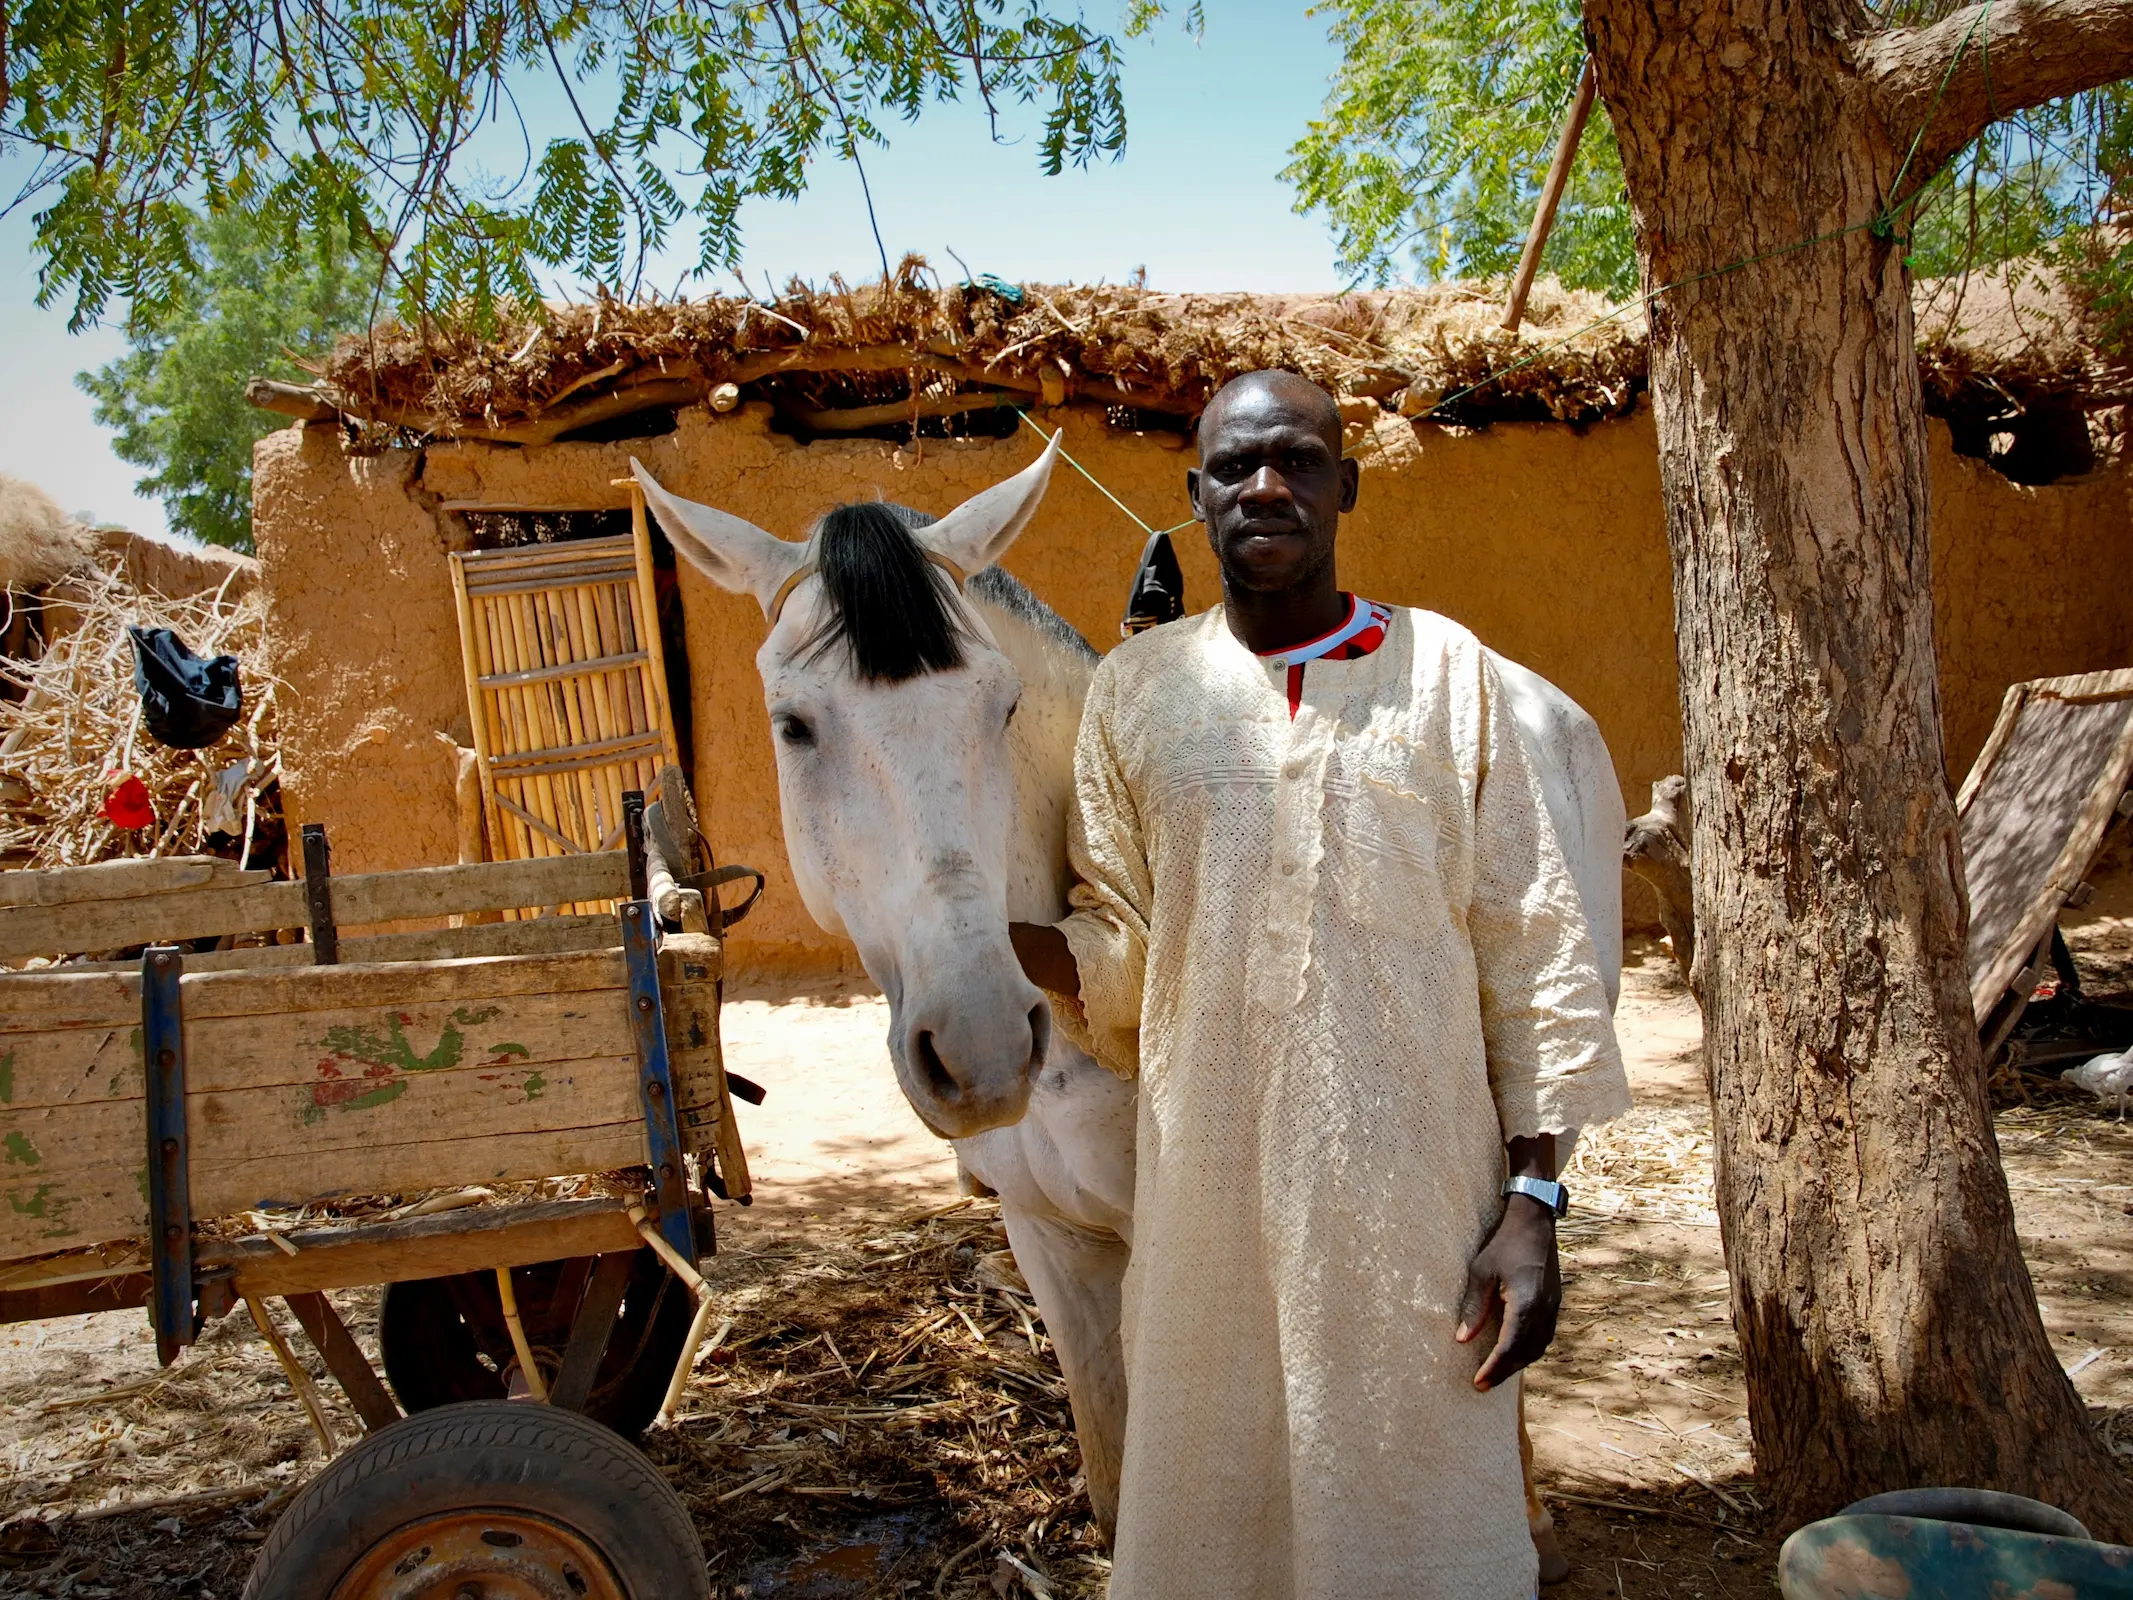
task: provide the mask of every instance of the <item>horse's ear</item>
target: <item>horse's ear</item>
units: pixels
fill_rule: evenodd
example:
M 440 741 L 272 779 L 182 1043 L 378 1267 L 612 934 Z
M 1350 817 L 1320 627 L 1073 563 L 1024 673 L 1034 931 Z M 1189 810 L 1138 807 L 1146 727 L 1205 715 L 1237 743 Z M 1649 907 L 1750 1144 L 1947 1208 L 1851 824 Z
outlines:
M 917 532 L 922 542 L 953 561 L 967 573 L 976 573 L 995 563 L 1030 522 L 1044 496 L 1059 449 L 1063 430 L 1055 435 L 1037 460 L 1019 473 L 975 495 L 942 518 Z
M 667 492 L 633 456 L 630 465 L 651 509 L 679 555 L 715 583 L 731 591 L 753 595 L 767 613 L 780 586 L 805 560 L 806 546 L 779 539 L 746 520 Z

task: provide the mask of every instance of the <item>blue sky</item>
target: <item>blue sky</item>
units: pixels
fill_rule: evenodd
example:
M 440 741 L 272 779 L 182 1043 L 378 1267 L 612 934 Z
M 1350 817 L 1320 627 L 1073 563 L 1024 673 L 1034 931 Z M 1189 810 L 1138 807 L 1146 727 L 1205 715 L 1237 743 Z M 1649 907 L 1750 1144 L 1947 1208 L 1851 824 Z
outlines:
M 1340 287 L 1323 219 L 1294 215 L 1290 189 L 1278 176 L 1288 148 L 1320 106 L 1335 59 L 1323 20 L 1280 0 L 1216 0 L 1197 42 L 1171 21 L 1125 47 L 1129 142 L 1123 159 L 1048 180 L 1041 174 L 1030 136 L 1006 145 L 991 144 L 982 114 L 970 106 L 946 105 L 892 131 L 890 148 L 863 157 L 889 256 L 915 249 L 952 272 L 951 248 L 977 273 L 1055 281 L 1121 281 L 1143 266 L 1160 289 L 1308 291 Z M 0 388 L 0 470 L 38 481 L 66 507 L 154 532 L 165 529 L 162 507 L 131 490 L 142 471 L 117 460 L 72 375 L 120 354 L 124 341 L 109 327 L 69 336 L 66 309 L 38 310 L 29 218 L 19 212 L 0 220 L 0 342 L 12 380 Z M 822 162 L 797 203 L 757 203 L 744 214 L 746 272 L 759 293 L 770 278 L 874 277 L 880 269 L 856 175 L 848 167 Z M 679 251 L 650 276 L 661 290 L 672 290 L 690 254 Z M 10 165 L 0 164 L 0 192 L 12 193 Z M 1089 14 L 1100 26 L 1111 22 L 1100 3 Z

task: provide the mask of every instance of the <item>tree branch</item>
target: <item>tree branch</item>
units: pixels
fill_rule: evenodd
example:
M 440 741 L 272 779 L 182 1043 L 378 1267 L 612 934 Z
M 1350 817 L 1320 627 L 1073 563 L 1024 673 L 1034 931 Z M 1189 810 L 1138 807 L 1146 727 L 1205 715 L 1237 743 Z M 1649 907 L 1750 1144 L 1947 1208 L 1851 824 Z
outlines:
M 1961 9 L 1928 26 L 1889 30 L 1867 36 L 1854 47 L 1854 61 L 1899 149 L 1918 145 L 1907 166 L 1904 188 L 1910 194 L 1993 122 L 2039 103 L 2133 76 L 2133 0 L 1990 0 Z

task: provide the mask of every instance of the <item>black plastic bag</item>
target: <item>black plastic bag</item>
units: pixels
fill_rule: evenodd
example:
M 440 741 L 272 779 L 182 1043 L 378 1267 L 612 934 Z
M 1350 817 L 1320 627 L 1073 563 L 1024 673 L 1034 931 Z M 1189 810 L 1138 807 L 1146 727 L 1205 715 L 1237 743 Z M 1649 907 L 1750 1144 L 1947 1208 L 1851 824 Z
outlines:
M 136 651 L 135 685 L 143 706 L 143 720 L 150 734 L 169 748 L 196 749 L 213 744 L 235 723 L 243 710 L 238 661 L 228 654 L 204 660 L 192 654 L 172 629 L 145 629 L 135 626 L 128 630 Z
M 1130 637 L 1143 630 L 1177 620 L 1185 614 L 1184 583 L 1181 567 L 1167 532 L 1157 532 L 1148 539 L 1134 579 L 1121 629 L 1122 637 Z

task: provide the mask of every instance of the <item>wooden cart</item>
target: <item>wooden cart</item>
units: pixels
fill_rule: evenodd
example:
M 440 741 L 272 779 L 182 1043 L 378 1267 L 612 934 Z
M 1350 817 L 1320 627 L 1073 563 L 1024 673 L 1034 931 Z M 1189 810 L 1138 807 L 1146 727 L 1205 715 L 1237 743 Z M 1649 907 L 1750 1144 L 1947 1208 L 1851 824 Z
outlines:
M 527 1593 L 627 1597 L 705 1594 L 703 1562 L 681 1502 L 616 1432 L 636 1432 L 677 1399 L 713 1307 L 694 1263 L 710 1243 L 708 1191 L 746 1202 L 749 1184 L 718 1044 L 722 917 L 698 892 L 692 820 L 655 809 L 624 851 L 332 878 L 321 833 L 307 829 L 308 878 L 279 884 L 211 860 L 124 863 L 0 878 L 0 957 L 149 945 L 138 958 L 0 975 L 0 1322 L 145 1305 L 167 1365 L 211 1318 L 248 1308 L 332 1453 L 326 1414 L 265 1306 L 284 1299 L 371 1435 L 341 1456 L 291 1504 L 262 1550 L 246 1595 L 335 1600 Z M 387 1284 L 379 1335 L 388 1388 L 338 1318 L 326 1290 Z M 433 1202 L 291 1228 L 271 1220 L 336 1198 L 429 1193 Z M 193 954 L 178 942 L 303 929 L 305 941 Z M 447 918 L 461 926 L 343 938 L 341 928 Z M 604 902 L 613 912 L 498 921 L 497 914 Z

